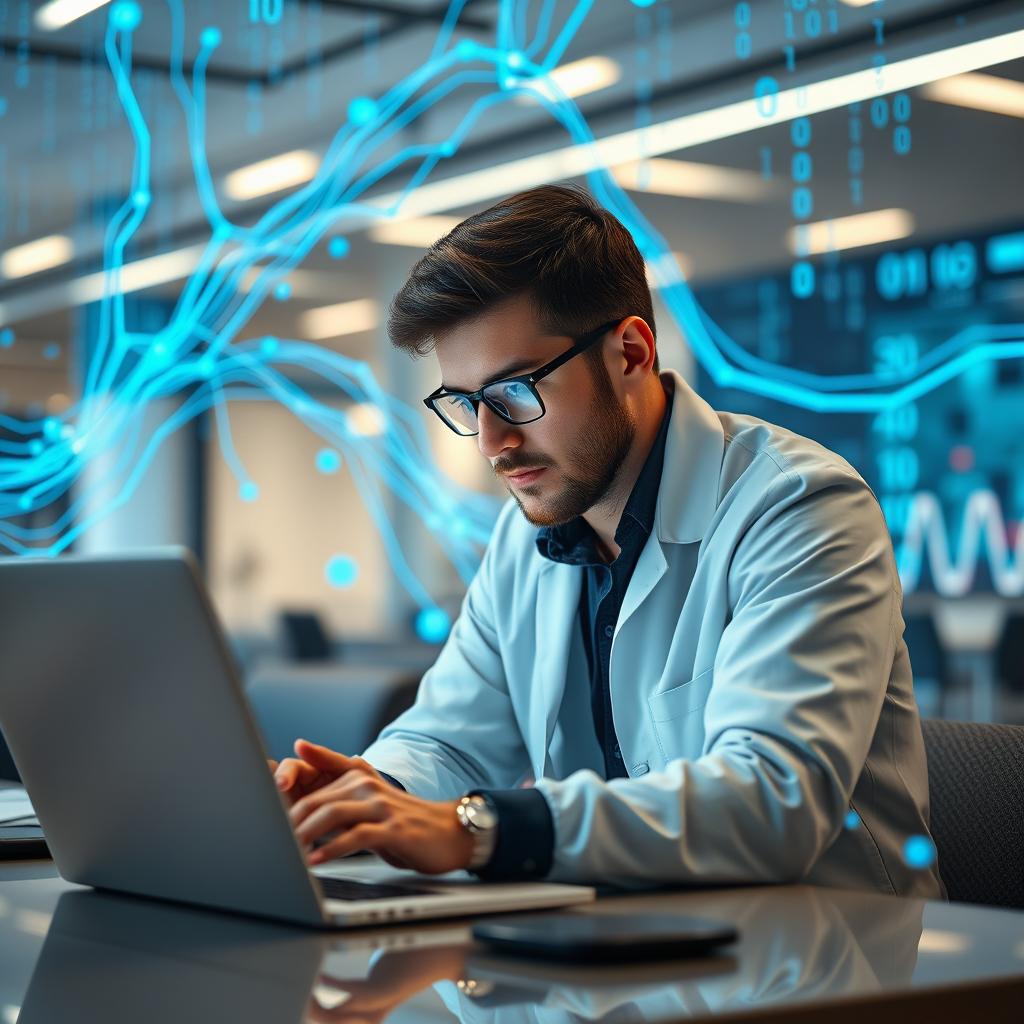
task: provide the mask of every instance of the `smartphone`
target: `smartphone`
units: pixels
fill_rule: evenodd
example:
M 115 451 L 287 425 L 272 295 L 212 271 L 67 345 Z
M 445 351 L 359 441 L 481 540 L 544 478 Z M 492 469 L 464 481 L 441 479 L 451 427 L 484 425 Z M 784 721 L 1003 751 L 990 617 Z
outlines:
M 477 922 L 472 929 L 473 937 L 496 951 L 572 961 L 621 961 L 682 958 L 706 955 L 720 946 L 735 942 L 740 934 L 733 924 L 697 917 L 667 913 L 620 916 L 597 914 L 561 913 L 501 917 Z

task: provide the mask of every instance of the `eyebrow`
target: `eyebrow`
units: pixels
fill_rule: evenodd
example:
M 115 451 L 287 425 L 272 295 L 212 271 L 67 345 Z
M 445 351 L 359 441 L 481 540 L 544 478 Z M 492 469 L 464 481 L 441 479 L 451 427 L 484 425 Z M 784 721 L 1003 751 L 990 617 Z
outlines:
M 508 365 L 481 385 L 481 389 L 495 383 L 513 376 L 519 375 L 526 371 L 536 367 L 536 359 L 522 359 Z M 447 385 L 442 382 L 441 387 L 446 391 L 466 393 L 471 393 L 478 389 L 471 389 Z

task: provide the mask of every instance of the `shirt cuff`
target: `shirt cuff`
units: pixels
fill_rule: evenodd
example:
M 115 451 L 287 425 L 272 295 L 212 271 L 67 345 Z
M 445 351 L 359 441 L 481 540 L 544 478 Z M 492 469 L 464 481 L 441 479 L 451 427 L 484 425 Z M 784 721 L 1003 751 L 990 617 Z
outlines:
M 378 770 L 377 771 L 379 775 L 392 785 L 404 791 L 407 791 L 403 784 L 393 777 L 385 772 Z
M 489 881 L 511 881 L 543 878 L 551 870 L 554 852 L 554 826 L 552 813 L 546 799 L 535 787 L 509 790 L 472 790 L 468 795 L 478 794 L 485 797 L 495 809 L 498 819 L 497 841 L 491 857 L 487 863 L 473 872 L 480 878 Z

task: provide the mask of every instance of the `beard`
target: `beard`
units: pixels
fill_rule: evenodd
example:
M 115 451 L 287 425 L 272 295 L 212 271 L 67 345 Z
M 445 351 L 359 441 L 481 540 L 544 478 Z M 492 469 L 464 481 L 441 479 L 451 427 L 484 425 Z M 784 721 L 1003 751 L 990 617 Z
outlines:
M 580 423 L 578 432 L 566 455 L 566 462 L 573 467 L 572 475 L 564 474 L 561 489 L 545 501 L 527 507 L 518 493 L 511 492 L 525 518 L 533 525 L 540 527 L 561 525 L 578 517 L 610 496 L 619 470 L 634 441 L 637 426 L 625 405 L 619 402 L 606 368 L 602 362 L 593 365 L 594 392 L 589 408 Z

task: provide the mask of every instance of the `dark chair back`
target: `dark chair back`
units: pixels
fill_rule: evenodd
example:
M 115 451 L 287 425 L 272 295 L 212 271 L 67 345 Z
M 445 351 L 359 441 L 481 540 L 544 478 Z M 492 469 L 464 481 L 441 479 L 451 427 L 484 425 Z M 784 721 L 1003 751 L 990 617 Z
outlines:
M 316 612 L 301 610 L 283 610 L 279 616 L 286 651 L 290 658 L 296 661 L 326 661 L 331 659 L 335 652 L 320 617 Z
M 1024 909 L 1024 726 L 924 719 L 922 725 L 928 762 L 931 832 L 937 848 L 939 870 L 951 900 L 1020 908 Z

